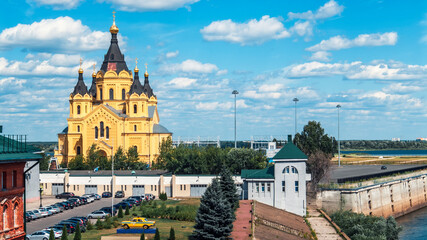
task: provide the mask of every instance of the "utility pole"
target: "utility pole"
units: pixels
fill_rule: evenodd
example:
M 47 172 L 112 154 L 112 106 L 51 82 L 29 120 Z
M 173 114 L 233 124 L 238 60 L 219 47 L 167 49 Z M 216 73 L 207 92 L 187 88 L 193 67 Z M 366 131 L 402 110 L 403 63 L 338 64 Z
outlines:
M 336 106 L 338 110 L 338 162 L 340 168 L 340 111 L 341 105 L 337 104 L 339 105 Z
M 236 98 L 237 94 L 238 94 L 240 93 L 236 90 L 235 90 L 231 93 L 233 94 L 235 98 L 234 101 L 235 99 L 234 104 L 234 136 L 235 144 L 234 148 L 237 148 L 237 141 L 236 134 L 237 136 L 236 125 L 237 125 L 236 122 Z
M 299 100 L 298 98 L 294 98 L 293 100 L 295 103 L 295 136 L 297 133 L 297 103 Z

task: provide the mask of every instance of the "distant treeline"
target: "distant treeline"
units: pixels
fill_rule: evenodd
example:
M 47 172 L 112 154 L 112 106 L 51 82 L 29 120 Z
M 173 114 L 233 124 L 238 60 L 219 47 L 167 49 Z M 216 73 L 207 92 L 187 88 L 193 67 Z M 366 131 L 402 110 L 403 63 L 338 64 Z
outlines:
M 410 150 L 417 149 L 427 149 L 427 141 L 400 141 L 380 140 L 341 140 L 341 150 L 372 150 L 395 149 L 406 149 Z

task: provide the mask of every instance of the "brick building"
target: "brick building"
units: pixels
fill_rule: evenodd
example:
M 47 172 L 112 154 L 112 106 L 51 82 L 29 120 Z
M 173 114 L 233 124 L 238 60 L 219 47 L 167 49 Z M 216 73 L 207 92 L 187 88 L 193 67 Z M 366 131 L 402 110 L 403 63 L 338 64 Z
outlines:
M 27 161 L 34 161 L 33 166 L 37 165 L 41 155 L 33 153 L 38 150 L 25 144 L 25 136 L 9 135 L 7 136 L 0 136 L 0 185 L 1 189 L 0 194 L 0 239 L 25 239 L 25 233 L 24 204 L 25 182 L 25 175 L 24 168 Z

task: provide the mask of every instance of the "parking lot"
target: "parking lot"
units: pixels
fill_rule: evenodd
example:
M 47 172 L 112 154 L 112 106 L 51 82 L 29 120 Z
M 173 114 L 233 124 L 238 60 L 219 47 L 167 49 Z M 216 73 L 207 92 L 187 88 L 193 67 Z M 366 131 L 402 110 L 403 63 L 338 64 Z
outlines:
M 76 216 L 86 216 L 90 213 L 103 207 L 111 206 L 111 198 L 103 198 L 90 203 L 69 210 L 65 210 L 61 213 L 56 214 L 43 218 L 31 221 L 32 222 L 27 223 L 27 233 L 32 233 L 50 226 L 54 225 L 62 220 L 70 218 Z M 114 200 L 114 204 L 119 203 L 124 198 L 117 199 L 116 197 Z

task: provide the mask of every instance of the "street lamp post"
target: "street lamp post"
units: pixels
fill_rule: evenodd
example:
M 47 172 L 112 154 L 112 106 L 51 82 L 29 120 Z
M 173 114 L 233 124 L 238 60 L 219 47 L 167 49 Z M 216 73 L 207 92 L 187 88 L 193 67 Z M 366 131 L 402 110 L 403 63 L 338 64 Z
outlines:
M 295 136 L 297 132 L 297 103 L 299 100 L 298 98 L 294 98 L 293 100 L 295 103 Z
M 40 208 L 42 208 L 42 196 L 43 188 L 41 187 L 39 188 L 40 198 Z
M 338 104 L 336 107 L 337 107 L 338 113 L 338 162 L 340 168 L 340 111 L 341 105 Z
M 234 105 L 234 134 L 235 146 L 233 147 L 237 148 L 236 128 L 236 98 L 237 94 L 238 94 L 240 93 L 236 90 L 233 90 L 232 94 L 233 94 L 235 98 Z

